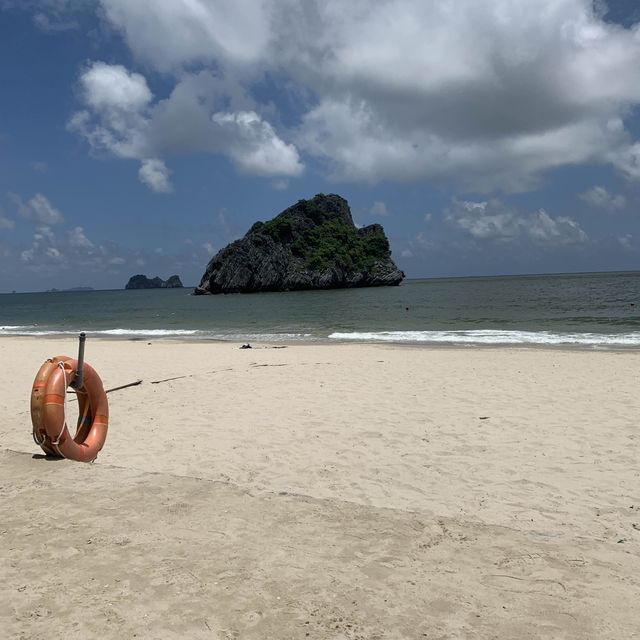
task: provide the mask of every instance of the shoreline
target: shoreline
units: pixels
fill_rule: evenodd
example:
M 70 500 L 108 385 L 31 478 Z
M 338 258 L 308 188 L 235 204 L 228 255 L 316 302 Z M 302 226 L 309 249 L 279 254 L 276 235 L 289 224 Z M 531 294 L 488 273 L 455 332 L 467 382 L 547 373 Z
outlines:
M 249 343 L 255 348 L 277 348 L 319 346 L 338 346 L 353 345 L 378 347 L 428 349 L 440 350 L 444 349 L 465 350 L 518 350 L 584 352 L 592 353 L 609 352 L 631 353 L 640 352 L 640 344 L 623 345 L 565 343 L 501 343 L 422 341 L 360 340 L 320 338 L 307 339 L 256 340 L 251 336 L 240 338 L 233 337 L 229 339 L 203 336 L 197 337 L 186 335 L 159 335 L 137 336 L 96 334 L 85 330 L 87 340 L 111 343 L 133 343 L 148 342 L 175 344 L 208 344 L 239 345 Z M 5 335 L 0 334 L 0 341 L 13 340 L 72 342 L 76 340 L 80 332 L 48 333 L 44 335 L 25 334 Z

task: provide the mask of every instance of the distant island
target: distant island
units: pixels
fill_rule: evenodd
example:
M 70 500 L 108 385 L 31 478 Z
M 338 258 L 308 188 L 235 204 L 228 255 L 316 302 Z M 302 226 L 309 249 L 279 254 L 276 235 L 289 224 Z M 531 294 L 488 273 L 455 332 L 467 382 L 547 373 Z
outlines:
M 56 288 L 54 288 L 46 290 L 47 293 L 52 292 L 77 292 L 88 291 L 92 291 L 96 290 L 92 287 L 84 286 L 77 286 L 79 287 L 74 287 L 67 289 L 60 290 Z
M 125 287 L 125 289 L 146 289 L 169 288 L 182 288 L 183 285 L 178 275 L 171 275 L 167 281 L 163 280 L 157 276 L 151 279 L 145 275 L 139 274 L 131 277 Z
M 405 274 L 392 262 L 389 243 L 382 226 L 376 223 L 359 229 L 354 225 L 348 202 L 338 195 L 319 194 L 309 200 L 301 200 L 267 222 L 256 222 L 244 237 L 230 244 L 215 255 L 208 264 L 200 283 L 193 292 L 197 295 L 226 293 L 344 288 L 399 285 Z

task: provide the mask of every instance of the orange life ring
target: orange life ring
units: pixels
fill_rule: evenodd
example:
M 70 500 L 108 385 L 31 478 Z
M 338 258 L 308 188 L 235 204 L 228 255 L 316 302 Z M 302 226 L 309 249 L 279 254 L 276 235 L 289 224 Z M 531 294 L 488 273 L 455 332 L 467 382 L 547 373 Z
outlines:
M 66 423 L 65 404 L 66 389 L 76 380 L 77 360 L 64 356 L 57 356 L 44 362 L 36 375 L 33 385 L 31 397 L 31 414 L 34 441 L 41 447 L 46 454 L 83 462 L 94 461 L 105 442 L 108 428 L 108 403 L 101 379 L 92 367 L 85 362 L 83 366 L 83 380 L 82 387 L 76 390 L 79 407 L 79 416 L 76 433 L 72 438 Z

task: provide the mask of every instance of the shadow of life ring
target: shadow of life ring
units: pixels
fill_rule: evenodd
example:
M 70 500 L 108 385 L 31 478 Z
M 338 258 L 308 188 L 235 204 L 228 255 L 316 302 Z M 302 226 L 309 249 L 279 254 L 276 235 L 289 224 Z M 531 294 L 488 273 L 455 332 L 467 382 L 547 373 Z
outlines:
M 83 462 L 93 462 L 105 443 L 108 427 L 108 402 L 100 377 L 89 364 L 83 362 L 83 377 L 82 388 L 76 389 L 79 411 L 76 434 L 72 437 L 66 422 L 65 399 L 67 387 L 73 385 L 76 379 L 77 360 L 64 356 L 57 356 L 44 362 L 36 375 L 33 385 L 31 397 L 31 416 L 33 428 L 33 439 L 47 455 Z

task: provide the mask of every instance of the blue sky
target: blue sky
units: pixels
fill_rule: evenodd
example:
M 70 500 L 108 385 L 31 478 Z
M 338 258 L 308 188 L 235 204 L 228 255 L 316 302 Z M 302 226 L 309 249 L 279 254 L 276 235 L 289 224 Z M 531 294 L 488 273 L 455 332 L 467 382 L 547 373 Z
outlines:
M 409 277 L 424 277 L 640 269 L 640 7 L 635 0 L 539 0 L 387 0 L 383 2 L 323 0 L 146 0 L 0 0 L 0 292 L 76 287 L 121 288 L 135 272 L 165 278 L 177 272 L 186 285 L 197 284 L 211 255 L 247 230 L 254 221 L 268 219 L 296 201 L 323 191 L 347 197 L 357 224 L 383 223 L 396 261 Z

